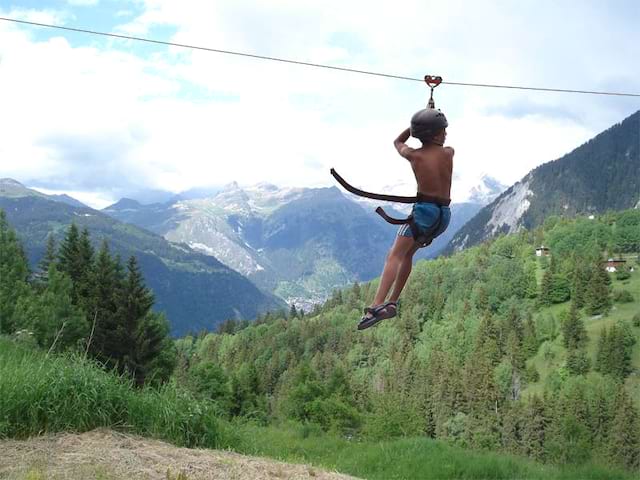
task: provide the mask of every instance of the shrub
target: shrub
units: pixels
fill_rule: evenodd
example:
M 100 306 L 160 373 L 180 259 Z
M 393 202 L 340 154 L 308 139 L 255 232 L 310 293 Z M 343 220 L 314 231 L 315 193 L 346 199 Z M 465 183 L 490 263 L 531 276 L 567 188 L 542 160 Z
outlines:
M 613 294 L 613 298 L 614 302 L 621 303 L 629 303 L 634 301 L 634 297 L 629 291 L 622 289 L 620 290 L 615 290 Z
M 627 268 L 621 268 L 617 270 L 615 275 L 617 280 L 626 280 L 630 278 L 631 274 L 629 269 Z

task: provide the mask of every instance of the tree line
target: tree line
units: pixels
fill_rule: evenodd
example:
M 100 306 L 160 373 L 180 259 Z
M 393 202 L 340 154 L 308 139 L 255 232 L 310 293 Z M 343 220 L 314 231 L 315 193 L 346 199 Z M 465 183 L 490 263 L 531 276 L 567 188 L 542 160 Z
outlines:
M 104 240 L 98 250 L 94 249 L 88 229 L 79 230 L 74 223 L 70 226 L 58 247 L 52 235 L 48 237 L 46 253 L 35 271 L 31 272 L 24 250 L 15 232 L 8 224 L 5 213 L 0 210 L 0 334 L 13 335 L 30 341 L 50 352 L 73 350 L 96 359 L 106 368 L 130 376 L 137 385 L 163 382 L 169 378 L 175 365 L 175 350 L 169 335 L 169 325 L 163 315 L 153 311 L 154 295 L 146 286 L 136 258 L 132 255 L 125 264 L 119 256 L 111 253 L 108 242 Z

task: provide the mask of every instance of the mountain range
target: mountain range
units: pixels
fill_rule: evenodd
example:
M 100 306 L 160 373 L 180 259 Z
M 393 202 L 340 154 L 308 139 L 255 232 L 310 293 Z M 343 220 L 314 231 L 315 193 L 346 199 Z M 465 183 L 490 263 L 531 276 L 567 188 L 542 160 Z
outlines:
M 447 248 L 448 252 L 457 251 L 482 242 L 499 234 L 515 232 L 523 228 L 530 229 L 540 226 L 549 215 L 571 217 L 577 214 L 601 213 L 610 210 L 621 210 L 631 208 L 640 208 L 640 110 L 621 122 L 613 126 L 559 159 L 540 165 L 482 209 L 476 216 L 459 230 Z
M 244 187 L 232 183 L 215 191 L 190 192 L 163 204 L 143 205 L 133 199 L 123 199 L 102 211 L 121 221 L 132 223 L 161 235 L 173 242 L 183 243 L 200 252 L 211 255 L 246 276 L 266 291 L 273 292 L 288 302 L 305 309 L 326 299 L 333 290 L 357 281 L 368 281 L 380 274 L 387 252 L 393 241 L 396 228 L 384 222 L 374 211 L 379 202 L 357 197 L 336 188 L 282 188 L 265 183 Z M 489 177 L 483 177 L 479 183 L 470 201 L 452 206 L 454 220 L 448 231 L 429 248 L 419 252 L 415 259 L 436 255 L 447 243 L 455 232 L 485 204 L 501 192 L 504 187 Z M 407 213 L 406 209 L 398 211 L 398 204 L 383 204 L 389 213 L 401 216 Z M 411 192 L 412 186 L 394 186 Z
M 33 268 L 43 256 L 48 236 L 51 232 L 59 244 L 72 221 L 81 228 L 88 227 L 96 247 L 104 239 L 108 240 L 111 251 L 119 255 L 125 260 L 132 255 L 136 255 L 148 286 L 153 290 L 156 298 L 155 308 L 166 313 L 174 335 L 183 335 L 190 331 L 211 330 L 219 323 L 230 318 L 254 319 L 260 312 L 285 307 L 284 302 L 260 290 L 244 277 L 212 257 L 194 251 L 187 246 L 169 242 L 160 236 L 133 225 L 118 221 L 107 215 L 66 197 L 46 195 L 26 187 L 13 179 L 0 179 L 0 209 L 5 211 L 10 225 L 17 231 Z

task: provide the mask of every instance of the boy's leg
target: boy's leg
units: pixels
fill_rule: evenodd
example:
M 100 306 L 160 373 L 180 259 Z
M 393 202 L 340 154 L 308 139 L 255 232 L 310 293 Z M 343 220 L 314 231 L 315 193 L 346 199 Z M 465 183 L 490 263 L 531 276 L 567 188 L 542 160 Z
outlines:
M 409 252 L 413 250 L 415 242 L 412 237 L 397 236 L 395 241 L 388 255 L 383 271 L 378 289 L 373 302 L 373 306 L 379 305 L 385 302 L 388 293 L 392 285 L 398 276 L 400 268 Z M 411 257 L 414 255 L 411 252 Z
M 406 253 L 405 257 L 403 258 L 397 273 L 389 301 L 393 302 L 397 302 L 402 291 L 411 272 L 412 268 L 413 256 L 420 247 L 415 241 L 411 248 Z

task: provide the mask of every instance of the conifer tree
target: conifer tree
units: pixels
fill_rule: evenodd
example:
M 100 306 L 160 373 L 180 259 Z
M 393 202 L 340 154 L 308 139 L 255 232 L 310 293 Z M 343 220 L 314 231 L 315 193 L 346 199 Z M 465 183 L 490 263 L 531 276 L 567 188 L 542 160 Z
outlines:
M 615 462 L 631 470 L 636 470 L 640 468 L 640 415 L 632 400 L 625 389 L 624 384 L 620 384 L 619 390 L 616 400 L 615 412 L 609 437 L 609 455 Z
M 566 277 L 562 274 L 554 274 L 551 276 L 550 299 L 551 303 L 561 303 L 567 301 L 570 297 L 570 286 L 569 282 Z
M 586 299 L 586 294 L 589 281 L 589 268 L 582 257 L 574 256 L 574 265 L 571 280 L 571 297 L 579 309 L 584 307 Z
M 105 239 L 97 255 L 93 274 L 94 280 L 91 285 L 90 301 L 87 308 L 87 318 L 89 325 L 89 350 L 93 356 L 108 364 L 112 357 L 117 357 L 117 351 L 119 344 L 117 325 L 118 298 L 122 287 L 122 279 L 116 276 L 116 262 L 111 256 L 108 244 Z
M 563 343 L 566 349 L 573 349 L 581 347 L 586 343 L 587 337 L 586 330 L 584 326 L 584 323 L 579 316 L 576 305 L 572 302 L 569 312 L 562 326 L 563 338 Z
M 594 369 L 595 370 L 603 374 L 608 371 L 608 366 L 610 361 L 608 357 L 609 353 L 609 348 L 608 329 L 604 328 L 601 332 L 598 340 L 596 358 Z
M 636 340 L 634 335 L 629 329 L 628 325 L 624 324 L 622 325 L 614 325 L 609 329 L 603 330 L 599 339 L 596 360 L 596 370 L 605 375 L 611 375 L 622 380 L 632 372 L 632 350 Z
M 47 238 L 47 244 L 45 253 L 42 259 L 39 264 L 39 268 L 45 277 L 45 279 L 47 274 L 51 265 L 56 263 L 57 259 L 57 254 L 56 249 L 55 240 L 52 234 L 50 233 Z
M 118 300 L 117 327 L 119 338 L 121 354 L 119 358 L 120 362 L 119 368 L 123 371 L 127 371 L 138 379 L 137 371 L 144 369 L 138 357 L 140 342 L 144 340 L 140 331 L 143 327 L 145 318 L 150 312 L 154 302 L 153 294 L 146 287 L 136 259 L 132 255 L 127 264 L 127 274 Z
M 149 312 L 142 320 L 136 334 L 135 365 L 136 365 L 134 379 L 138 386 L 149 383 L 159 384 L 168 380 L 176 365 L 176 354 L 174 345 L 169 336 L 169 325 L 164 315 L 153 312 Z
M 12 333 L 15 327 L 13 317 L 16 305 L 19 299 L 31 291 L 27 282 L 29 275 L 29 267 L 21 245 L 13 229 L 9 226 L 4 211 L 0 209 L 0 333 Z
M 522 342 L 518 338 L 517 332 L 512 330 L 509 334 L 506 345 L 506 352 L 507 357 L 511 364 L 514 368 L 514 372 L 523 373 L 525 369 L 525 356 L 522 347 Z
M 60 246 L 58 254 L 58 269 L 65 274 L 71 279 L 73 287 L 72 299 L 75 305 L 80 305 L 80 290 L 85 274 L 83 255 L 80 244 L 80 234 L 77 226 L 72 222 Z
M 525 418 L 523 423 L 522 442 L 523 453 L 532 458 L 539 461 L 545 459 L 545 447 L 546 433 L 549 420 L 546 411 L 544 402 L 538 395 L 534 395 L 526 405 L 525 412 Z
M 493 317 L 490 313 L 486 313 L 482 318 L 475 339 L 475 351 L 481 351 L 484 356 L 489 359 L 493 367 L 499 365 L 503 350 L 502 348 L 499 330 L 495 324 Z
M 590 367 L 590 361 L 584 349 L 582 348 L 570 348 L 567 354 L 566 365 L 567 369 L 571 374 L 576 375 L 584 375 L 589 371 Z
M 599 264 L 595 264 L 592 268 L 592 272 L 586 294 L 585 302 L 586 304 L 587 312 L 591 315 L 606 313 L 611 304 L 609 286 L 610 278 L 605 269 Z
M 78 303 L 85 311 L 89 310 L 91 302 L 90 298 L 92 289 L 95 251 L 91 243 L 89 230 L 85 227 L 81 232 L 78 244 L 78 255 L 79 275 L 78 284 L 76 290 L 78 297 Z
M 536 275 L 536 264 L 530 261 L 525 268 L 525 273 L 526 281 L 525 292 L 527 297 L 532 299 L 538 297 L 538 287 Z
M 526 358 L 530 358 L 537 353 L 539 346 L 539 342 L 535 325 L 532 315 L 529 311 L 526 318 L 523 329 L 523 350 Z
M 538 300 L 541 305 L 547 306 L 551 305 L 552 301 L 552 296 L 551 298 L 552 290 L 552 273 L 550 268 L 545 270 L 540 287 L 540 293 L 538 297 Z

